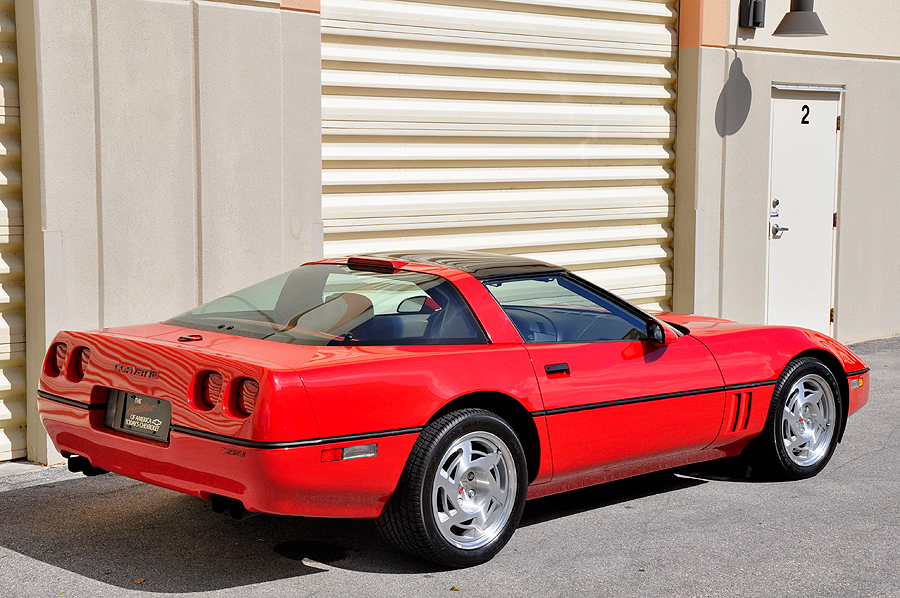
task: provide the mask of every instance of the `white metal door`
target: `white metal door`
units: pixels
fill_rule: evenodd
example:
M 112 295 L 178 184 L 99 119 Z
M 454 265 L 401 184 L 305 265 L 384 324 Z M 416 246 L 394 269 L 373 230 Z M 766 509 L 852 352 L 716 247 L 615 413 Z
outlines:
M 671 295 L 675 83 L 677 0 L 510 0 L 504 3 L 475 0 L 322 0 L 323 211 L 326 255 L 414 249 L 469 249 L 523 255 L 562 264 L 640 305 L 668 308 Z
M 772 107 L 771 187 L 769 213 L 768 323 L 800 326 L 830 334 L 833 282 L 838 134 L 841 93 L 831 92 L 789 91 L 773 91 Z

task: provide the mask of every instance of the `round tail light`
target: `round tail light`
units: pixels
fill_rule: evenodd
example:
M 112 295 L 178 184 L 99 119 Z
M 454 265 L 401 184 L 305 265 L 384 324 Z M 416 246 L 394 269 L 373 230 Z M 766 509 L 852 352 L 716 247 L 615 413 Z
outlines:
M 80 381 L 84 378 L 90 359 L 90 348 L 84 347 L 79 350 L 71 361 L 68 376 L 70 379 L 76 382 Z
M 223 387 L 223 379 L 220 373 L 214 372 L 210 372 L 204 378 L 201 388 L 200 397 L 200 401 L 205 408 L 212 409 L 220 401 Z
M 57 376 L 65 370 L 65 366 L 68 349 L 66 343 L 57 343 L 48 356 L 47 365 L 48 375 Z
M 259 393 L 259 383 L 251 379 L 244 379 L 238 386 L 236 398 L 236 409 L 239 414 L 245 417 L 249 415 L 254 411 Z

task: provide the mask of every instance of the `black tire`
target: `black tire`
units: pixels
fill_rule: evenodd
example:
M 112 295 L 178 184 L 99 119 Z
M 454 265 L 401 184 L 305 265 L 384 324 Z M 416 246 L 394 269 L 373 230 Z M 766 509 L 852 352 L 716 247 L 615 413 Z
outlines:
M 820 361 L 812 357 L 803 357 L 791 361 L 783 370 L 776 383 L 765 426 L 761 434 L 750 447 L 751 465 L 778 479 L 793 480 L 809 478 L 819 473 L 831 458 L 836 447 L 842 422 L 842 399 L 839 387 L 831 370 Z
M 397 487 L 375 524 L 390 543 L 415 556 L 449 567 L 469 567 L 486 562 L 495 556 L 511 538 L 522 515 L 527 491 L 528 475 L 524 451 L 514 431 L 505 421 L 493 413 L 479 409 L 463 409 L 443 416 L 430 424 L 422 431 L 411 452 Z M 481 517 L 482 530 L 477 523 Z

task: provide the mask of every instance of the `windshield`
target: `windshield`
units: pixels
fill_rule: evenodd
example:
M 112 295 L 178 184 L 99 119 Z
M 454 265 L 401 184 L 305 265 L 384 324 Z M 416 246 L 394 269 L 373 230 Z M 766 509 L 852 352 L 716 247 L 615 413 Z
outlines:
M 403 271 L 389 273 L 355 270 L 346 266 L 330 264 L 309 264 L 204 304 L 165 322 L 172 325 L 294 344 L 315 345 L 358 344 L 363 345 L 487 343 L 486 338 L 466 303 L 449 281 L 433 275 Z

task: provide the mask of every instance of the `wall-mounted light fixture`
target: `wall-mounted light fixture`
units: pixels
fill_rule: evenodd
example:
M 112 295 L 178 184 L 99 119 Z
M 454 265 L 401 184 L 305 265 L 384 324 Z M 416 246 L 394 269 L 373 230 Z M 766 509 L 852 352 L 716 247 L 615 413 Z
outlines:
M 784 17 L 772 35 L 777 36 L 806 37 L 828 35 L 820 19 L 813 9 L 814 0 L 791 0 L 791 10 Z
M 764 27 L 766 0 L 742 0 L 740 4 L 739 23 L 739 27 L 750 28 L 760 28 Z

